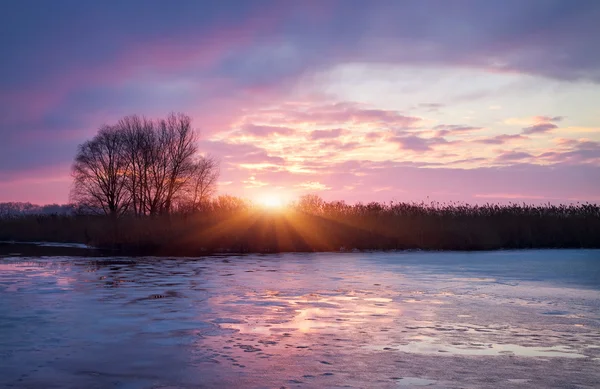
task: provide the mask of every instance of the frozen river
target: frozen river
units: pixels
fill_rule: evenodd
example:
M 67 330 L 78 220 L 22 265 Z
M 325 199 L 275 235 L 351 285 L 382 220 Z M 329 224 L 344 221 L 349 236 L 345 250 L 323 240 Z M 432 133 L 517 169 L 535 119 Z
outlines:
M 357 253 L 211 257 L 206 259 L 44 257 L 30 258 L 11 256 L 0 258 L 0 388 L 15 388 L 351 388 L 489 388 L 512 387 L 600 388 L 600 250 L 544 250 L 465 253 Z

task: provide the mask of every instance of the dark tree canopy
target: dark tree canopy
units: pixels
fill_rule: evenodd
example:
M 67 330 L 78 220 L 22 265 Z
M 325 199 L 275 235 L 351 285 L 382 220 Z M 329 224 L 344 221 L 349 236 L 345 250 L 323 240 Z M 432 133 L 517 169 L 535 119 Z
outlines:
M 89 211 L 117 217 L 127 213 L 139 216 L 163 214 L 179 210 L 193 211 L 199 208 L 214 193 L 219 172 L 217 162 L 212 158 L 198 155 L 196 132 L 192 129 L 190 117 L 183 114 L 170 114 L 166 119 L 152 120 L 135 115 L 124 118 L 114 125 L 103 126 L 94 138 L 80 145 L 72 169 L 74 183 L 71 193 L 72 200 L 80 207 Z

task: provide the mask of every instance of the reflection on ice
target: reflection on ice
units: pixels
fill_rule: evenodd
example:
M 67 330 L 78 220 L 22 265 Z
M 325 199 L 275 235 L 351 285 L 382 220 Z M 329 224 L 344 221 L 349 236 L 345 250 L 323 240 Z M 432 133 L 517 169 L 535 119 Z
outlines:
M 426 379 L 415 377 L 402 377 L 396 379 L 398 385 L 404 387 L 411 387 L 430 386 L 437 382 L 434 380 Z
M 245 314 L 245 321 L 234 319 L 234 322 L 221 322 L 222 327 L 235 329 L 243 333 L 259 333 L 266 334 L 280 332 L 284 330 L 291 332 L 298 331 L 305 333 L 312 331 L 341 331 L 367 324 L 372 325 L 391 322 L 402 313 L 398 307 L 386 307 L 384 303 L 389 303 L 394 300 L 387 298 L 361 298 L 354 295 L 329 296 L 316 294 L 284 297 L 280 292 L 269 291 L 260 302 L 250 300 L 254 305 L 259 304 L 265 308 L 252 317 Z M 212 303 L 222 307 L 231 304 L 237 304 L 241 302 L 218 298 L 215 298 Z
M 455 355 L 482 356 L 490 356 L 511 355 L 523 357 L 551 357 L 574 358 L 585 358 L 585 355 L 578 353 L 573 349 L 567 346 L 563 346 L 559 345 L 550 347 L 528 347 L 515 344 L 498 344 L 492 343 L 486 344 L 476 343 L 472 343 L 461 345 L 452 345 L 440 343 L 437 338 L 425 336 L 416 336 L 409 339 L 409 344 L 392 345 L 380 346 L 375 348 L 398 351 L 408 353 L 428 354 L 433 355 L 440 353 L 447 353 Z
M 489 262 L 500 260 L 495 253 L 458 254 L 454 253 L 416 254 L 331 254 L 233 257 L 200 259 L 46 258 L 0 258 L 0 387 L 46 387 L 49 382 L 58 387 L 179 388 L 211 387 L 282 388 L 364 387 L 375 388 L 416 387 L 594 387 L 600 380 L 598 365 L 600 358 L 600 286 L 592 280 L 600 267 L 598 252 L 545 251 L 503 253 L 503 270 Z M 527 274 L 518 273 L 518 267 L 527 265 Z M 567 260 L 571 269 L 586 269 L 563 272 Z M 556 267 L 556 274 L 547 271 Z

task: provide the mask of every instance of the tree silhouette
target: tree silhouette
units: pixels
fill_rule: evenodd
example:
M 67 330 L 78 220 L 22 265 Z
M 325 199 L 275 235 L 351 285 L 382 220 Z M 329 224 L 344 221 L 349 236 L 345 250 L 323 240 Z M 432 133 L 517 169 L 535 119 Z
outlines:
M 125 117 L 113 126 L 103 126 L 93 139 L 80 145 L 72 169 L 74 183 L 71 194 L 71 200 L 81 208 L 89 212 L 109 215 L 115 218 L 127 213 L 137 216 L 167 214 L 177 209 L 196 210 L 199 204 L 214 193 L 218 176 L 218 164 L 213 158 L 198 156 L 196 132 L 192 129 L 190 117 L 181 113 L 177 114 L 172 113 L 166 119 L 152 120 L 135 115 Z
M 131 196 L 126 187 L 126 172 L 129 168 L 128 162 L 124 157 L 124 145 L 120 132 L 114 127 L 104 125 L 93 139 L 80 145 L 72 168 L 72 172 L 74 179 L 74 186 L 71 194 L 74 201 L 93 212 L 100 212 L 115 217 L 123 214 L 128 208 L 131 200 Z

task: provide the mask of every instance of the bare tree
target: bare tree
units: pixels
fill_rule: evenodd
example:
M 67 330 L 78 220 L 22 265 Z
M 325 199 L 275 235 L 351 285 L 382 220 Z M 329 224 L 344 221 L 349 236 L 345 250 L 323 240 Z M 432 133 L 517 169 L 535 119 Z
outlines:
M 212 157 L 208 156 L 198 158 L 194 163 L 190 178 L 185 188 L 184 207 L 193 211 L 197 211 L 206 206 L 209 200 L 215 194 L 219 173 L 218 162 Z
M 111 216 L 116 217 L 124 213 L 129 207 L 131 196 L 126 186 L 125 173 L 128 169 L 128 162 L 124 155 L 124 146 L 120 133 L 110 126 L 104 126 L 93 139 L 80 145 L 72 169 L 74 184 L 71 194 L 71 199 L 77 203 L 84 204 L 89 210 Z
M 197 137 L 191 126 L 191 121 L 190 117 L 182 114 L 171 114 L 167 119 L 161 122 L 161 132 L 165 131 L 167 143 L 165 145 L 167 161 L 167 173 L 165 183 L 164 198 L 161 202 L 161 212 L 170 212 L 172 208 L 173 197 L 193 178 L 197 166 L 193 158 L 197 151 L 196 141 Z
M 297 209 L 303 212 L 315 214 L 320 214 L 323 210 L 325 203 L 323 199 L 319 195 L 313 194 L 306 194 L 301 196 L 296 206 Z
M 238 212 L 250 209 L 252 205 L 248 201 L 241 198 L 229 195 L 221 195 L 212 201 L 212 208 L 214 211 L 225 212 L 225 213 Z
M 117 124 L 118 131 L 122 133 L 125 150 L 124 156 L 127 158 L 129 168 L 126 174 L 126 183 L 128 191 L 131 193 L 131 210 L 137 216 L 146 214 L 147 205 L 146 188 L 148 184 L 148 176 L 147 172 L 152 162 L 152 143 L 154 127 L 153 122 L 145 118 L 134 115 L 121 119 Z
M 109 215 L 118 216 L 128 212 L 138 216 L 172 212 L 176 204 L 191 204 L 190 210 L 196 210 L 198 205 L 214 193 L 219 172 L 217 162 L 211 158 L 197 157 L 197 136 L 191 126 L 191 118 L 182 114 L 171 114 L 164 120 L 150 120 L 136 115 L 124 117 L 115 126 L 104 126 L 92 140 L 80 145 L 73 168 L 74 184 L 72 191 L 72 199 L 82 207 Z

